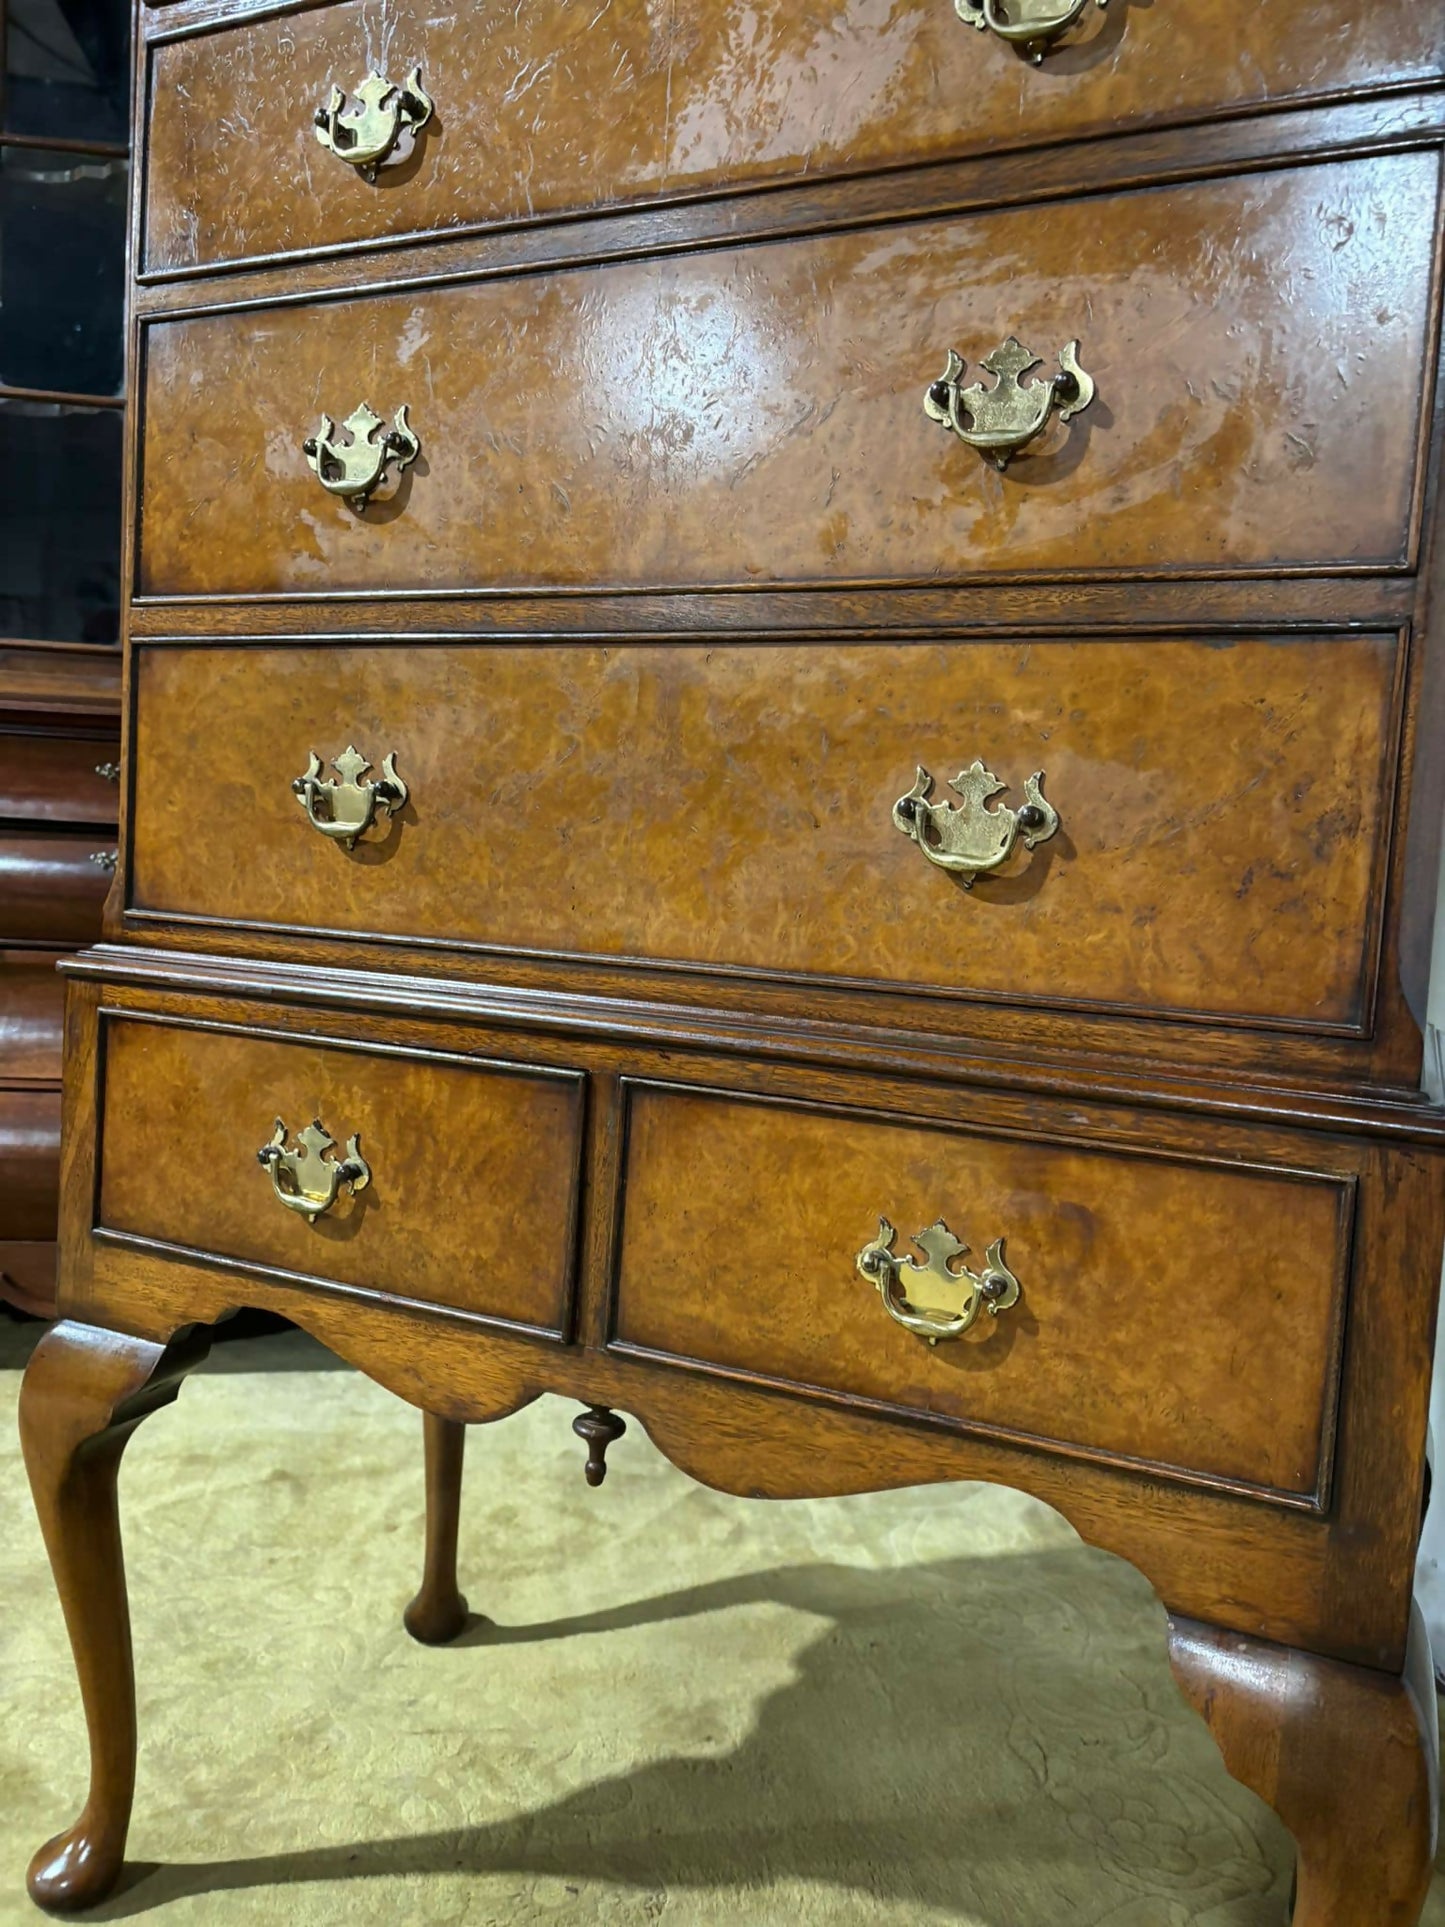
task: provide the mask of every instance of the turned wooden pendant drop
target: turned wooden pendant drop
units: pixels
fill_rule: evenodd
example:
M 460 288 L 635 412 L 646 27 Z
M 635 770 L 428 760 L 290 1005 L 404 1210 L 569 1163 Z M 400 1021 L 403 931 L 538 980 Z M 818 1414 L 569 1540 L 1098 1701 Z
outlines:
M 610 1444 L 622 1436 L 627 1428 L 624 1420 L 608 1408 L 593 1406 L 573 1419 L 572 1430 L 587 1444 L 588 1454 L 584 1474 L 590 1487 L 600 1487 L 606 1476 L 606 1453 Z

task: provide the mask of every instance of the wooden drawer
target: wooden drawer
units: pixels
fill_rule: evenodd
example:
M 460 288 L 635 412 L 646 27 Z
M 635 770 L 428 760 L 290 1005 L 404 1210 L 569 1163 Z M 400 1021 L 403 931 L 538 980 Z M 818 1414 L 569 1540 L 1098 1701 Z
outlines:
M 41 943 L 50 948 L 92 941 L 99 936 L 102 907 L 110 885 L 112 869 L 96 859 L 115 856 L 114 842 L 107 848 L 102 830 L 79 833 L 0 834 L 0 943 Z
M 113 738 L 72 737 L 33 731 L 0 731 L 0 820 L 62 824 L 92 824 L 114 826 L 118 816 L 118 790 L 115 778 L 101 775 L 101 767 L 117 768 L 118 742 Z
M 438 7 L 396 0 L 381 33 L 361 0 L 236 23 L 151 50 L 144 267 L 153 274 L 386 238 L 510 222 L 763 180 L 856 172 L 1370 87 L 1430 80 L 1441 71 L 1445 40 L 1439 9 L 1413 0 L 1383 0 L 1365 9 L 1344 0 L 1280 0 L 1244 9 L 1216 0 L 1183 8 L 1121 6 L 1089 21 L 1038 71 L 991 35 L 972 32 L 946 0 L 838 7 L 830 0 L 767 1 L 741 15 L 732 6 L 617 0 L 602 14 L 576 9 Z M 368 182 L 317 144 L 312 117 L 337 83 L 350 94 L 378 61 L 395 83 L 417 65 L 436 109 L 416 148 Z
M 1327 1504 L 1344 1299 L 1352 1243 L 1353 1181 L 1332 1175 L 1111 1150 L 1069 1142 L 1067 1116 L 1043 1112 L 1027 1139 L 650 1086 L 631 1089 L 625 1203 L 611 1343 L 622 1350 L 864 1406 L 902 1419 L 983 1433 L 1308 1507 Z M 993 1241 L 1020 1289 L 1017 1303 L 993 1318 L 984 1313 L 965 1336 L 932 1345 L 894 1320 L 856 1261 L 878 1237 L 880 1217 L 898 1227 L 893 1251 L 924 1261 L 910 1234 L 940 1219 L 970 1253 L 948 1261 L 983 1275 Z M 933 1293 L 925 1279 L 903 1287 L 904 1303 L 926 1304 Z
M 435 1052 L 266 1035 L 253 1030 L 115 1016 L 105 1020 L 98 1224 L 103 1233 L 130 1235 L 284 1277 L 388 1299 L 425 1302 L 554 1337 L 569 1335 L 583 1103 L 582 1079 L 570 1073 L 485 1062 Z M 287 1149 L 317 1117 L 338 1143 L 322 1162 L 344 1159 L 354 1134 L 371 1179 L 352 1194 L 341 1184 L 332 1208 L 311 1219 L 273 1196 L 276 1176 L 257 1161 L 279 1117 L 288 1125 Z
M 136 645 L 137 749 L 129 904 L 142 914 L 552 954 L 653 960 L 684 967 L 894 985 L 1022 1002 L 1176 1014 L 1346 1034 L 1369 1028 L 1395 766 L 1402 665 L 1395 635 L 1247 639 L 772 645 Z M 971 887 L 929 862 L 892 815 L 922 764 L 945 786 L 977 756 L 1011 787 L 989 807 L 1024 805 L 1023 783 L 1041 769 L 1059 832 Z M 313 829 L 293 788 L 313 753 L 330 760 L 354 744 L 377 768 L 389 753 L 410 794 L 405 809 L 348 849 Z M 226 819 L 247 860 L 225 863 L 178 802 L 210 771 L 224 781 Z
M 58 1212 L 61 1103 L 59 1090 L 32 1089 L 0 1089 L 0 1241 L 47 1242 L 54 1239 Z
M 147 328 L 140 587 L 145 594 L 548 587 L 625 588 L 965 580 L 1002 574 L 1225 571 L 1400 564 L 1411 554 L 1438 199 L 1438 156 L 1425 151 L 863 232 L 448 287 L 160 321 Z M 1050 357 L 1076 335 L 1099 399 L 1002 472 L 924 415 L 923 397 L 955 347 L 976 367 L 1010 332 Z M 362 513 L 322 488 L 302 452 L 324 409 L 338 421 L 365 403 L 390 422 L 406 406 L 422 455 Z

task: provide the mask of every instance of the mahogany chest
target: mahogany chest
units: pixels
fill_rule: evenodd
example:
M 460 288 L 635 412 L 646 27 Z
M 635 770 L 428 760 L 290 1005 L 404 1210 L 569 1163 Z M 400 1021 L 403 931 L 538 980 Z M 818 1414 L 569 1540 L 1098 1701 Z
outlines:
M 1445 1116 L 1419 1089 L 1441 815 L 1440 314 L 1445 14 L 1410 0 L 1084 5 L 1084 0 L 624 1 L 594 9 L 141 0 L 137 42 L 124 826 L 107 940 L 69 967 L 61 1309 L 24 1388 L 25 1443 L 90 1716 L 96 1775 L 82 1820 L 36 1855 L 30 1891 L 56 1907 L 99 1899 L 120 1872 L 136 1748 L 114 1485 L 122 1445 L 237 1307 L 279 1310 L 425 1411 L 430 1519 L 417 1636 L 455 1632 L 461 1430 L 552 1391 L 575 1397 L 594 1483 L 625 1411 L 685 1470 L 726 1490 L 785 1498 L 980 1477 L 1027 1488 L 1147 1575 L 1169 1607 L 1174 1668 L 1236 1774 L 1274 1804 L 1299 1841 L 1297 1927 L 1416 1922 L 1433 1862 L 1437 1746 L 1428 1654 L 1410 1599 L 1445 1210 Z

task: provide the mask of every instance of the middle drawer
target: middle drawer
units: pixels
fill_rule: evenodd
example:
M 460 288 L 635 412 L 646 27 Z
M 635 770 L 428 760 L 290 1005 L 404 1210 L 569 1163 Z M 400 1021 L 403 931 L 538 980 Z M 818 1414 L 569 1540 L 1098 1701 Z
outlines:
M 1399 730 L 1402 652 L 1394 634 L 1249 639 L 708 645 L 136 645 L 130 913 L 552 956 L 587 956 L 1351 1034 L 1369 1024 Z M 217 819 L 241 858 L 217 860 Z

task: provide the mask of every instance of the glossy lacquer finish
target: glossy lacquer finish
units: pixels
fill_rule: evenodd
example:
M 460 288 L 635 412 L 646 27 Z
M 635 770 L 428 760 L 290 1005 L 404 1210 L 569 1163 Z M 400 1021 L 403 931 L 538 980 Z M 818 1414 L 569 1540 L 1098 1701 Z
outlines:
M 948 0 L 861 0 L 842 9 L 828 0 L 765 0 L 753 7 L 618 0 L 604 10 L 527 5 L 490 9 L 399 0 L 380 18 L 357 1 L 234 26 L 153 50 L 145 266 L 160 273 L 292 250 L 510 220 L 766 179 L 835 173 L 939 158 L 1363 87 L 1380 78 L 1425 80 L 1441 71 L 1445 34 L 1438 8 L 1412 0 L 1386 0 L 1365 9 L 1346 0 L 1271 0 L 1267 9 L 1211 0 L 1181 8 L 1114 0 L 1105 15 L 1090 7 L 1073 36 L 1037 71 L 999 40 L 969 30 Z M 437 111 L 415 154 L 368 185 L 317 145 L 311 119 L 334 83 L 353 88 L 375 63 L 395 81 L 419 63 Z
M 140 585 L 148 593 L 377 589 L 964 580 L 1032 570 L 1225 570 L 1402 562 L 1409 555 L 1438 198 L 1438 157 L 1411 153 L 985 215 L 457 287 L 154 323 L 148 330 Z M 1099 399 L 1001 474 L 923 415 L 922 396 L 952 346 L 975 362 L 1013 331 L 1042 354 L 1078 335 Z M 324 410 L 344 416 L 363 400 L 388 418 L 405 403 L 423 455 L 363 516 L 319 487 L 301 450 Z
M 1329 1028 L 1364 1024 L 1376 933 L 1372 895 L 1382 871 L 1393 783 L 1399 644 L 1394 636 L 1176 641 L 830 643 L 826 646 L 338 646 L 315 649 L 301 675 L 291 647 L 152 648 L 139 651 L 131 904 L 147 912 L 253 923 L 958 989 L 1015 1000 L 1075 1002 Z M 977 756 L 1011 788 L 998 802 L 1021 807 L 1023 780 L 1042 768 L 1060 833 L 970 889 L 927 862 L 891 815 L 921 764 L 945 785 Z M 377 766 L 388 753 L 411 792 L 407 808 L 349 852 L 310 826 L 291 789 L 313 750 L 327 760 L 354 742 Z M 245 862 L 222 862 L 174 800 L 214 775 L 223 779 L 230 833 Z
M 99 1221 L 106 1229 L 215 1253 L 222 1257 L 560 1332 L 568 1321 L 580 1138 L 581 1084 L 571 1076 L 466 1064 L 433 1055 L 375 1051 L 117 1019 L 106 1026 Z M 318 1117 L 341 1148 L 354 1133 L 372 1174 L 369 1185 L 312 1222 L 278 1202 L 256 1155 L 280 1116 L 294 1134 Z
M 875 1122 L 673 1091 L 640 1090 L 632 1098 L 615 1336 L 622 1344 L 778 1382 L 823 1389 L 945 1419 L 1314 1498 L 1321 1485 L 1333 1416 L 1336 1349 L 1349 1228 L 1350 1189 L 1330 1180 L 1081 1149 L 1070 1145 Z M 980 1270 L 986 1246 L 1003 1237 L 1007 1265 L 1022 1287 L 1019 1303 L 995 1319 L 984 1315 L 966 1338 L 932 1346 L 894 1322 L 854 1262 L 885 1216 L 898 1228 L 900 1255 L 910 1234 L 942 1217 Z

